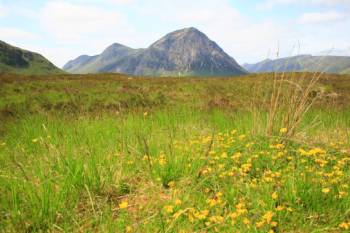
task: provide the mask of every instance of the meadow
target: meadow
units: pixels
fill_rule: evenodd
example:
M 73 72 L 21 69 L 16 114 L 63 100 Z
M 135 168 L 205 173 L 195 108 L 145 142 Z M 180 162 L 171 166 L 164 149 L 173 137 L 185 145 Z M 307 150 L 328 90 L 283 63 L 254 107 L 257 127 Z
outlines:
M 322 74 L 313 85 L 309 86 L 316 74 L 300 74 L 273 74 L 251 75 L 235 78 L 156 78 L 134 77 L 116 74 L 39 76 L 0 75 L 0 232 L 237 232 L 299 232 L 350 232 L 350 76 Z M 283 84 L 275 81 L 282 78 Z

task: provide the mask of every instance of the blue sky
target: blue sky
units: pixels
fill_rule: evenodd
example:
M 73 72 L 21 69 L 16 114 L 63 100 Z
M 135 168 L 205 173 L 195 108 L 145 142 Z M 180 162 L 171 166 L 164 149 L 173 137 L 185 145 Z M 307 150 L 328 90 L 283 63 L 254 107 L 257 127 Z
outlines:
M 0 0 L 0 39 L 14 45 L 41 53 L 57 65 L 61 67 L 69 60 L 83 54 L 93 55 L 100 53 L 109 45 L 116 42 L 135 48 L 146 47 L 159 38 L 169 32 L 186 27 L 193 26 L 204 32 L 240 63 L 255 62 L 268 58 L 273 58 L 301 54 L 321 54 L 350 55 L 350 0 L 210 0 L 146 0 L 7 0 Z

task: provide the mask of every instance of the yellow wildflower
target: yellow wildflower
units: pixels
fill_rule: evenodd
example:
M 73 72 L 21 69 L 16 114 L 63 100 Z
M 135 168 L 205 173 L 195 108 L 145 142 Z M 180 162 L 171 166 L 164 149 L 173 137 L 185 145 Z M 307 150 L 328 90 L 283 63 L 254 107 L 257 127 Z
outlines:
M 173 188 L 175 186 L 175 182 L 174 181 L 170 181 L 170 183 L 169 181 L 167 185 L 171 188 Z
M 276 227 L 278 224 L 276 221 L 272 221 L 270 224 L 272 227 Z
M 160 158 L 159 160 L 159 164 L 160 166 L 164 166 L 166 163 L 166 159 L 164 158 Z
M 279 144 L 271 145 L 270 144 L 270 148 L 275 149 L 284 149 L 285 145 L 281 143 L 277 143 Z
M 328 194 L 330 192 L 330 188 L 323 188 L 322 191 L 322 193 Z
M 267 211 L 263 216 L 263 219 L 266 220 L 267 223 L 270 223 L 272 219 L 272 218 L 274 215 L 275 214 L 271 211 Z
M 128 202 L 125 200 L 123 201 L 119 204 L 119 208 L 122 209 L 124 209 L 128 207 Z
M 211 216 L 209 219 L 210 222 L 215 223 L 223 223 L 224 222 L 224 218 L 221 216 Z
M 245 225 L 249 225 L 250 224 L 250 220 L 247 218 L 243 218 L 243 222 Z
M 127 164 L 130 165 L 134 164 L 134 161 L 127 161 Z
M 200 212 L 195 212 L 194 215 L 197 219 L 202 220 L 206 219 L 207 215 L 208 217 L 209 211 L 210 210 L 204 210 Z
M 260 221 L 256 223 L 256 227 L 258 228 L 262 228 L 260 227 L 264 226 L 264 221 Z
M 274 192 L 271 196 L 273 200 L 279 199 L 278 198 L 278 196 L 277 192 Z
M 338 198 L 342 198 L 346 196 L 347 196 L 348 193 L 344 191 L 339 191 L 339 193 Z
M 40 140 L 37 138 L 33 139 L 32 140 L 33 143 L 36 143 Z
M 214 206 L 218 203 L 217 200 L 214 199 L 211 199 L 207 200 L 207 202 L 211 208 L 212 207 Z
M 345 222 L 344 222 L 340 224 L 339 225 L 339 226 L 341 229 L 348 230 L 350 229 L 350 224 Z
M 233 130 L 230 132 L 232 135 L 237 133 L 237 130 Z
M 215 196 L 218 198 L 219 198 L 223 195 L 222 192 L 217 192 Z
M 286 128 L 281 128 L 280 131 L 281 134 L 283 134 L 287 132 L 289 130 Z
M 165 207 L 164 205 L 164 210 L 165 212 L 171 214 L 169 213 L 173 213 L 174 209 L 175 208 L 171 205 L 166 205 Z
M 181 205 L 182 203 L 183 202 L 179 199 L 176 199 L 175 201 L 175 205 Z

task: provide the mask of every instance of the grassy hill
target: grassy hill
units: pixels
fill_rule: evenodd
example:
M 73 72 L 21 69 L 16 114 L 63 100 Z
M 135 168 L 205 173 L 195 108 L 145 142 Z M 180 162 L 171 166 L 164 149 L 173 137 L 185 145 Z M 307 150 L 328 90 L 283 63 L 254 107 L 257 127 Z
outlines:
M 340 73 L 345 74 L 350 74 L 350 68 L 348 68 L 344 70 Z
M 0 229 L 7 232 L 230 232 L 234 229 L 240 232 L 347 232 L 350 222 L 350 188 L 348 184 L 350 177 L 350 75 L 324 75 L 310 88 L 310 83 L 317 74 L 299 73 L 274 78 L 275 74 L 250 75 L 234 79 L 174 78 L 144 78 L 113 74 L 41 76 L 0 75 Z M 302 115 L 295 114 L 303 107 L 297 108 L 292 103 L 304 101 L 311 108 Z M 294 129 L 288 122 L 291 118 L 301 123 Z M 268 133 L 268 122 L 273 122 L 273 131 Z
M 10 73 L 30 75 L 41 75 L 56 74 L 60 74 L 65 73 L 55 66 L 45 58 L 42 55 L 21 49 L 10 45 L 0 40 L 0 73 Z
M 350 57 L 340 56 L 317 56 L 305 55 L 296 56 L 283 58 L 272 60 L 268 59 L 258 63 L 254 64 L 245 64 L 244 68 L 253 73 L 274 72 L 322 72 L 339 74 L 344 73 L 344 69 L 345 71 L 349 71 L 350 67 Z

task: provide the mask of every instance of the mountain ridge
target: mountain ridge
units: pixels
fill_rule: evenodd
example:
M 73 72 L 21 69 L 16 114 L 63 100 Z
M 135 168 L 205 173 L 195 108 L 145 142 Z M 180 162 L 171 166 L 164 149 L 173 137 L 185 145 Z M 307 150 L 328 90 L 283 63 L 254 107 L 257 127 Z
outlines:
M 274 60 L 266 59 L 260 62 L 252 64 L 243 64 L 243 67 L 248 71 L 254 73 L 277 72 L 305 72 L 303 71 L 312 72 L 323 72 L 328 73 L 343 74 L 350 73 L 350 57 L 346 56 L 316 56 L 306 54 L 294 56 L 275 59 Z
M 32 52 L 24 49 L 13 46 L 5 42 L 0 40 L 0 73 L 10 73 L 32 75 L 41 75 L 54 74 L 58 74 L 65 73 L 60 69 L 58 68 L 52 63 L 39 53 Z

